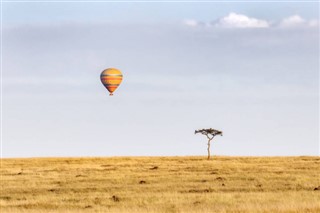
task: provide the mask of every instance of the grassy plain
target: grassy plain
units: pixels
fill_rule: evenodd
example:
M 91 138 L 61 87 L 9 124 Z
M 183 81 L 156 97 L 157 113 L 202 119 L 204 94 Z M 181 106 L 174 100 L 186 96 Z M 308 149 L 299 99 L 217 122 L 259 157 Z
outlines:
M 98 158 L 43 158 L 1 159 L 1 182 L 0 209 L 1 213 L 10 212 L 100 212 L 134 212 L 138 213 L 149 212 L 267 212 L 320 212 L 320 157 L 225 157 L 215 156 L 209 161 L 204 157 L 120 157 Z M 319 186 L 319 190 L 314 189 Z

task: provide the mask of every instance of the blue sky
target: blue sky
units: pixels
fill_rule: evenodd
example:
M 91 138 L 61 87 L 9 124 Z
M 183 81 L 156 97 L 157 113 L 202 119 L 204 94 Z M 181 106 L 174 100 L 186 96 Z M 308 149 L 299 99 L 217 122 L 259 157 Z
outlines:
M 206 155 L 206 137 L 193 134 L 194 130 L 212 127 L 223 131 L 225 136 L 214 139 L 211 152 L 216 155 L 319 155 L 319 3 L 107 3 L 15 3 L 3 2 L 2 7 L 3 29 L 2 66 L 3 84 L 2 153 L 4 157 L 61 156 Z M 99 79 L 100 72 L 107 67 L 116 67 L 123 71 L 124 80 L 113 97 L 109 97 Z
M 196 18 L 203 21 L 210 21 L 221 17 L 231 12 L 250 15 L 257 18 L 274 20 L 278 20 L 292 15 L 297 14 L 307 19 L 317 18 L 319 9 L 316 3 L 295 2 L 289 3 L 277 3 L 273 2 L 269 3 L 254 2 L 250 3 L 245 3 L 241 2 L 237 3 L 214 2 L 210 3 L 206 2 L 188 2 L 181 3 L 173 2 L 161 3 L 157 2 L 143 3 L 136 2 L 130 3 L 126 2 L 118 3 L 113 2 L 97 3 L 88 2 L 58 3 L 32 2 L 20 3 L 4 3 L 4 17 L 5 23 L 47 23 L 73 21 L 80 22 L 106 22 L 110 21 L 114 23 L 143 23 L 147 22 L 151 23 L 158 22 L 178 22 L 183 19 Z

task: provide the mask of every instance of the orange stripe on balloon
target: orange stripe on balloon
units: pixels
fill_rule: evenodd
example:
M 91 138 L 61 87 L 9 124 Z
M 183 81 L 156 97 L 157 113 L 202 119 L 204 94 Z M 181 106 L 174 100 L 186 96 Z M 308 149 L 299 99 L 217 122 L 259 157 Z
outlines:
M 122 80 L 122 77 L 104 77 L 101 79 L 106 80 Z

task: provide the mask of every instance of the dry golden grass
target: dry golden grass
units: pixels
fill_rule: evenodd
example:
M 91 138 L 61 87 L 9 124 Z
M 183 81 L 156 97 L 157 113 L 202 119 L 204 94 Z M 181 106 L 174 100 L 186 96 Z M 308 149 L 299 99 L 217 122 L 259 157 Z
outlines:
M 0 202 L 1 212 L 116 212 L 247 212 L 320 212 L 320 190 L 313 190 L 320 185 L 320 157 L 214 157 L 209 161 L 202 157 L 113 157 L 111 158 L 40 158 L 18 159 L 2 159 L 1 166 L 1 189 Z

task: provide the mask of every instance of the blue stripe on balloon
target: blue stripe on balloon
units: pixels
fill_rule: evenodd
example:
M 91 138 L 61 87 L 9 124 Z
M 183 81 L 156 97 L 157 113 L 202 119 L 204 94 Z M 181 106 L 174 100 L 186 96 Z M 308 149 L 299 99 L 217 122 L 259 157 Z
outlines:
M 106 86 L 119 86 L 119 84 L 103 84 Z

